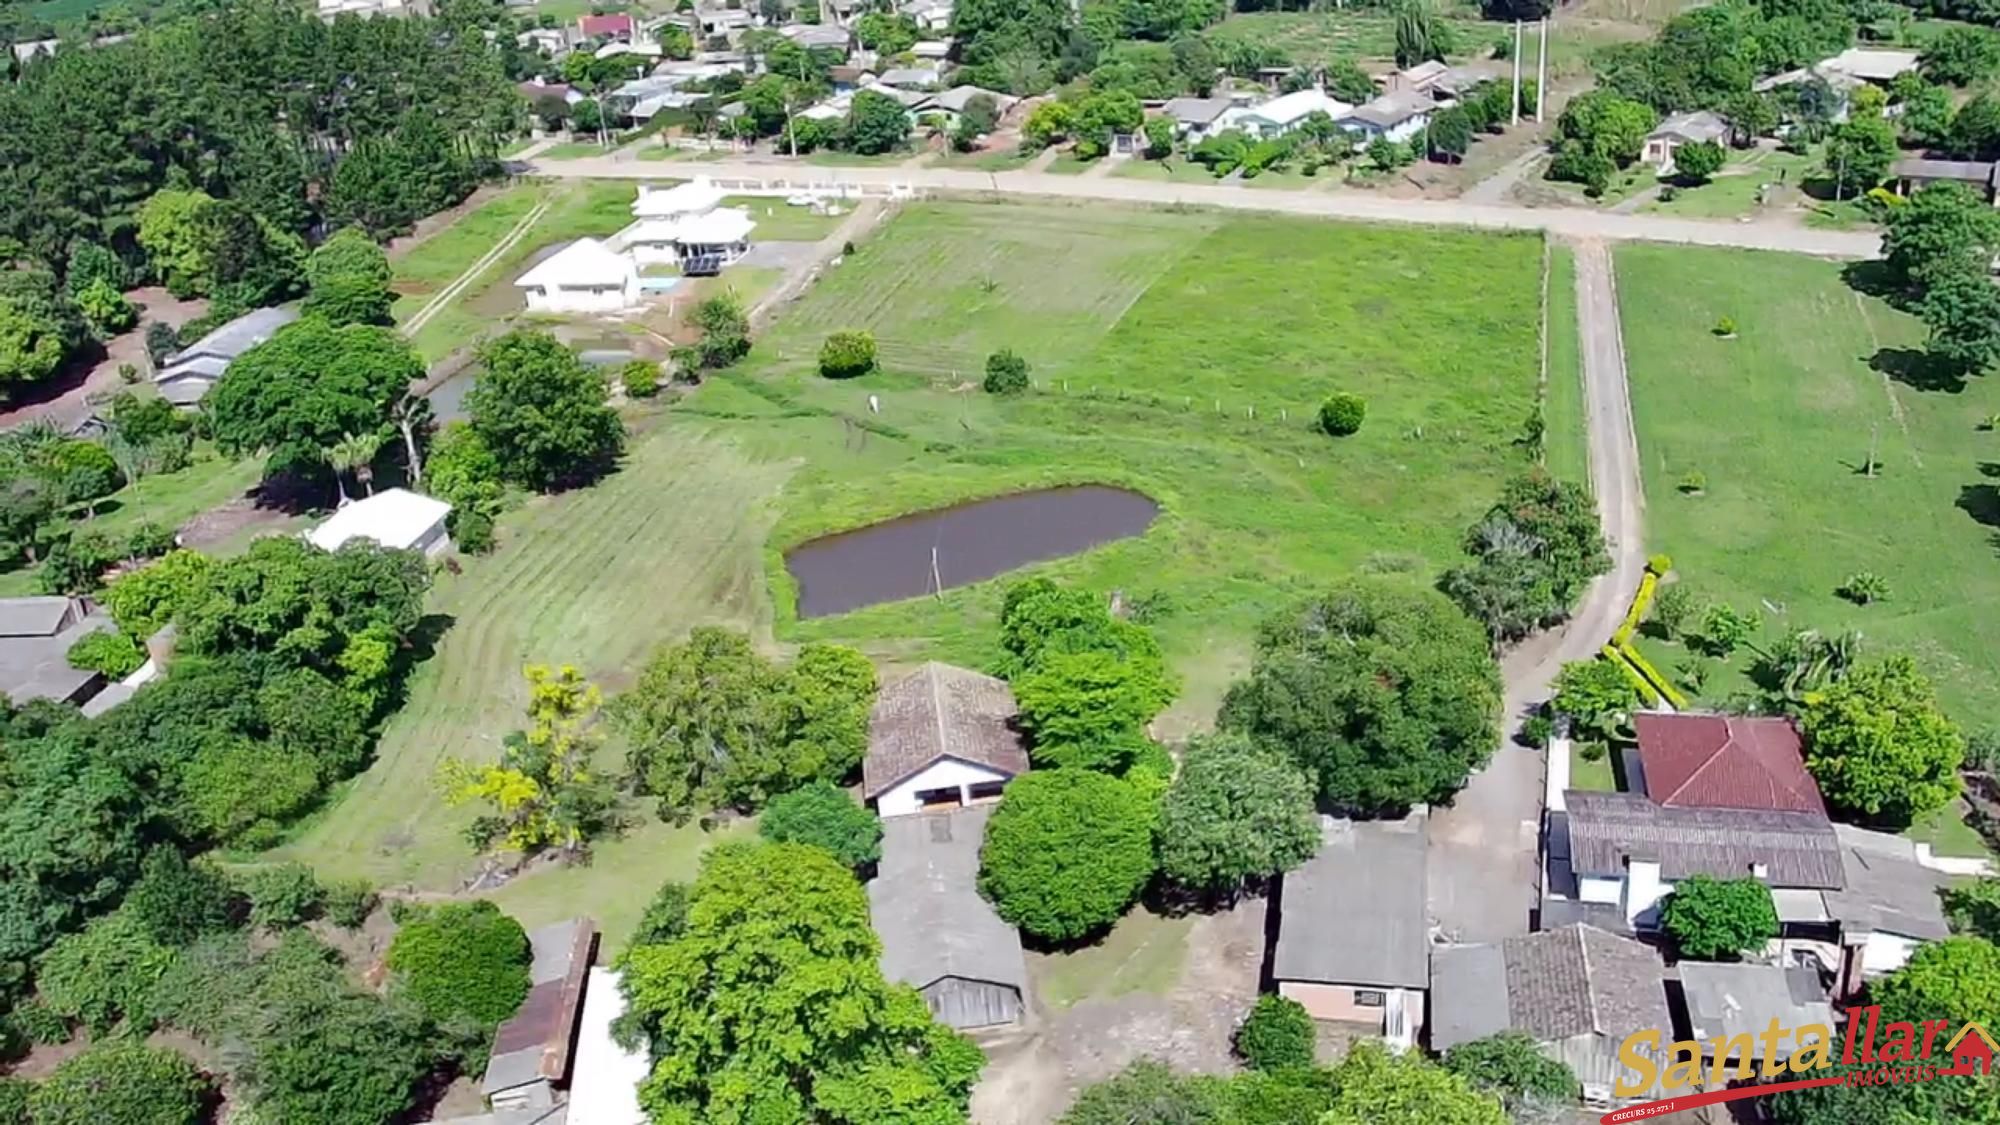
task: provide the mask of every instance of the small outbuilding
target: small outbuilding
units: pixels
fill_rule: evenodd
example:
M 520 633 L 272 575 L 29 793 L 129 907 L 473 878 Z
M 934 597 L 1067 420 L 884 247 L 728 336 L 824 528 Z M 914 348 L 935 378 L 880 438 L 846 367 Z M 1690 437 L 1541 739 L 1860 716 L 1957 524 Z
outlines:
M 597 936 L 596 924 L 588 919 L 575 919 L 543 927 L 528 933 L 531 947 L 530 990 L 517 1012 L 499 1026 L 480 1090 L 495 1111 L 549 1109 L 556 1104 L 555 1089 L 568 1086 L 573 1045 Z
M 1775 1018 L 1779 1026 L 1792 1030 L 1819 1024 L 1830 1041 L 1839 1024 L 1816 969 L 1765 964 L 1682 961 L 1676 966 L 1688 1028 L 1693 1039 L 1703 1042 L 1704 1056 L 1717 1063 L 1740 1059 L 1756 1077 L 1764 1046 L 1756 1041 Z M 1790 1036 L 1773 1044 L 1772 1055 L 1779 1062 L 1789 1058 L 1797 1042 Z M 1721 1042 L 1721 1058 L 1715 1058 L 1715 1044 Z
M 92 633 L 116 630 L 111 619 L 85 598 L 62 596 L 35 596 L 0 599 L 0 695 L 16 706 L 39 698 L 83 705 L 99 693 L 106 679 L 100 672 L 72 667 L 66 658 L 70 647 Z
M 1007 682 L 956 666 L 932 662 L 881 690 L 871 713 L 868 751 L 863 764 L 863 796 L 884 818 L 949 809 L 998 800 L 1007 782 L 1030 768 L 1024 737 L 1015 725 L 1018 709 Z
M 255 310 L 238 317 L 215 329 L 190 346 L 167 356 L 152 380 L 161 397 L 177 406 L 192 409 L 221 378 L 230 363 L 243 353 L 268 340 L 284 327 L 297 319 L 299 314 L 295 309 L 275 307 Z
M 616 312 L 639 304 L 641 289 L 637 267 L 630 257 L 614 252 L 595 238 L 583 238 L 573 242 L 523 274 L 513 284 L 523 291 L 526 307 L 533 312 L 568 313 Z
M 917 988 L 936 1019 L 960 1030 L 1014 1024 L 1022 1018 L 1028 978 L 1018 931 L 1001 919 L 977 890 L 979 856 L 990 808 L 976 807 L 885 821 L 879 874 L 868 886 L 872 921 L 883 943 L 882 966 L 886 978 Z
M 452 509 L 445 501 L 393 487 L 345 505 L 306 535 L 310 542 L 324 550 L 336 551 L 353 539 L 368 539 L 387 549 L 420 551 L 427 557 L 437 557 L 452 546 L 445 523 Z
M 1965 185 L 1990 203 L 2000 207 L 2000 176 L 1995 173 L 2000 166 L 1992 162 L 1943 160 L 1920 158 L 1907 158 L 1896 161 L 1891 168 L 1891 178 L 1895 181 L 1897 193 L 1906 196 L 1937 183 L 1957 183 Z

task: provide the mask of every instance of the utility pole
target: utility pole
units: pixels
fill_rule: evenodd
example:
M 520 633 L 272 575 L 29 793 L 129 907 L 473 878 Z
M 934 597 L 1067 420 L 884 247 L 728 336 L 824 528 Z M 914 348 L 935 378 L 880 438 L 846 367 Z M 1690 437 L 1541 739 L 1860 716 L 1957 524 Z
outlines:
M 1546 63 L 1547 59 L 1549 18 L 1553 10 L 1552 6 L 1549 12 L 1545 12 L 1541 21 L 1537 69 L 1537 83 L 1533 119 L 1538 124 L 1543 121 L 1543 107 L 1546 97 Z
M 1514 46 L 1512 54 L 1512 83 L 1511 87 L 1512 97 L 1510 121 L 1510 128 L 1518 126 L 1520 118 L 1522 27 L 1520 20 L 1516 20 L 1514 26 Z

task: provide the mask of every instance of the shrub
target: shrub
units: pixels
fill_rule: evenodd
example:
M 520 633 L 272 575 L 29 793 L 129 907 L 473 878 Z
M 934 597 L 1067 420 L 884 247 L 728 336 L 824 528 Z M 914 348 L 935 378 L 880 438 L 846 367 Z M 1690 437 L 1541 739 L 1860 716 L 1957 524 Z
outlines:
M 1517 740 L 1526 746 L 1539 749 L 1547 747 L 1554 735 L 1554 720 L 1546 713 L 1537 713 L 1524 720 L 1519 730 Z
M 1253 1069 L 1266 1070 L 1311 1066 L 1314 1060 L 1316 1035 L 1313 1020 L 1302 1005 L 1292 999 L 1266 993 L 1259 997 L 1236 1034 L 1234 1044 L 1237 1052 Z
M 1770 889 L 1754 878 L 1723 880 L 1696 874 L 1679 882 L 1660 907 L 1661 926 L 1674 938 L 1682 957 L 1707 960 L 1732 959 L 1759 948 L 1780 930 Z
M 151 361 L 156 367 L 161 364 L 166 356 L 174 351 L 179 345 L 176 330 L 170 325 L 157 321 L 147 323 L 144 334 L 144 340 L 147 353 Z
M 1889 586 L 1887 580 L 1872 572 L 1862 571 L 1849 576 L 1836 591 L 1837 595 L 1859 605 L 1867 605 L 1876 601 L 1886 600 L 1889 596 Z
M 1722 316 L 1711 331 L 1716 337 L 1729 338 L 1737 335 L 1737 327 L 1732 317 Z
M 1577 749 L 1580 756 L 1587 762 L 1597 762 L 1605 759 L 1608 753 L 1608 749 L 1605 743 L 1592 740 L 1577 742 Z
M 118 365 L 117 372 L 119 379 L 126 384 L 136 384 L 139 380 L 141 373 L 135 364 L 125 362 Z
M 665 944 L 677 938 L 685 931 L 692 890 L 687 884 L 670 881 L 662 884 L 644 913 L 630 941 L 630 946 Z
M 1698 631 L 1702 648 L 1709 654 L 1726 660 L 1736 649 L 1749 640 L 1757 620 L 1754 615 L 1741 612 L 1726 604 L 1718 603 L 1708 607 L 1703 616 Z
M 621 383 L 626 394 L 633 399 L 651 398 L 658 393 L 660 377 L 657 365 L 647 360 L 634 360 L 624 365 L 620 373 Z
M 94 1047 L 60 1065 L 30 1096 L 31 1116 L 36 1125 L 193 1125 L 202 1118 L 209 1085 L 192 1063 L 179 1052 L 132 1043 L 118 1043 Z
M 303 923 L 316 915 L 323 902 L 324 893 L 310 868 L 305 865 L 293 863 L 262 867 L 251 872 L 242 879 L 242 890 L 250 902 L 249 920 L 252 925 L 276 929 Z
M 771 799 L 759 820 L 759 832 L 767 840 L 819 846 L 850 867 L 861 868 L 879 861 L 882 830 L 879 817 L 829 781 L 821 780 Z
M 112 679 L 121 679 L 131 674 L 144 664 L 146 658 L 142 649 L 129 637 L 122 633 L 111 631 L 99 631 L 88 635 L 73 644 L 67 652 L 68 663 L 74 668 L 99 672 Z
M 838 379 L 855 377 L 874 369 L 876 362 L 876 343 L 872 333 L 864 331 L 839 331 L 828 336 L 822 346 L 819 356 L 819 366 L 822 376 Z
M 469 554 L 485 554 L 494 547 L 494 522 L 492 516 L 483 510 L 475 508 L 457 512 L 455 516 L 453 542 L 459 551 Z
M 1705 474 L 1698 470 L 1689 470 L 1680 476 L 1677 487 L 1684 494 L 1693 495 L 1705 492 L 1706 486 Z
M 1651 617 L 1668 640 L 1678 639 L 1682 635 L 1693 618 L 1696 609 L 1691 589 L 1683 583 L 1678 582 L 1660 589 L 1653 603 Z
M 379 903 L 379 895 L 371 884 L 362 879 L 351 879 L 332 883 L 325 888 L 324 901 L 324 915 L 336 925 L 348 929 L 358 929 Z
M 403 926 L 388 949 L 387 964 L 397 975 L 396 990 L 412 998 L 431 1020 L 443 1024 L 463 1016 L 488 1031 L 513 1014 L 529 991 L 530 944 L 520 924 L 485 899 L 466 903 L 448 903 L 427 909 Z
M 1366 415 L 1366 402 L 1361 396 L 1347 392 L 1337 392 L 1325 398 L 1318 412 L 1318 422 L 1321 429 L 1331 436 L 1346 436 L 1358 432 Z
M 983 388 L 987 393 L 1007 395 L 1023 392 L 1029 387 L 1029 366 L 1026 360 L 1009 349 L 1003 349 L 988 356 L 986 361 Z
M 1672 570 L 1672 560 L 1669 555 L 1662 553 L 1650 555 L 1645 568 L 1650 571 L 1657 577 L 1663 577 Z
M 1074 940 L 1110 925 L 1125 911 L 1154 870 L 1153 831 L 1157 807 L 1129 782 L 1090 770 L 1057 769 L 1032 771 L 1012 781 L 989 822 L 981 855 L 980 890 L 992 901 L 1001 917 L 1033 935 L 1048 940 Z

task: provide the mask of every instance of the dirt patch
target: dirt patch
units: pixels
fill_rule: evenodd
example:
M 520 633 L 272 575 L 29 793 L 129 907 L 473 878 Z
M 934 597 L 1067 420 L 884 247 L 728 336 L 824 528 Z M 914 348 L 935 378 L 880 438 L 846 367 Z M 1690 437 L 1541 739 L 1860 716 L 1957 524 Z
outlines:
M 261 506 L 252 497 L 242 496 L 195 516 L 179 529 L 179 544 L 185 548 L 199 550 L 255 532 L 261 528 L 275 531 L 287 524 L 291 516 L 280 510 Z
M 1263 944 L 1265 901 L 1247 900 L 1228 911 L 1197 918 L 1187 938 L 1188 952 L 1175 985 L 1164 995 L 1133 994 L 1107 999 L 1085 999 L 1065 1010 L 1051 1010 L 1035 998 L 1026 1028 L 980 1039 L 990 1059 L 972 1101 L 972 1119 L 984 1125 L 1047 1125 L 1062 1114 L 1082 1087 L 1107 1078 L 1139 1058 L 1157 1058 L 1182 1071 L 1228 1073 L 1235 1069 L 1229 1046 L 1237 1021 L 1255 999 Z
M 140 318 L 133 329 L 108 340 L 97 358 L 71 363 L 46 382 L 12 392 L 14 400 L 0 410 L 0 428 L 11 428 L 39 418 L 67 430 L 87 420 L 99 399 L 109 397 L 124 385 L 117 374 L 121 364 L 130 363 L 140 371 L 142 380 L 153 371 L 144 346 L 144 328 L 149 321 L 158 321 L 177 327 L 207 311 L 207 299 L 182 300 L 155 286 L 128 291 L 126 298 L 139 310 Z

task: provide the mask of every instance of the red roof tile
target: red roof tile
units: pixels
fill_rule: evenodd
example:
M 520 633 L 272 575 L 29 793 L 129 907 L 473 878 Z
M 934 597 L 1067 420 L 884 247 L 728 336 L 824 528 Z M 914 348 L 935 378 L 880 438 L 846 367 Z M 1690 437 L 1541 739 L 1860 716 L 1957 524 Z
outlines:
M 1661 806 L 1697 808 L 1730 808 L 1803 812 L 1826 815 L 1819 789 L 1804 767 L 1801 739 L 1789 719 L 1703 714 L 1640 714 L 1634 717 L 1647 796 Z
M 602 36 L 632 35 L 634 27 L 633 18 L 628 14 L 610 14 L 606 15 L 587 15 L 579 18 L 580 32 L 587 38 L 594 38 Z

